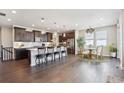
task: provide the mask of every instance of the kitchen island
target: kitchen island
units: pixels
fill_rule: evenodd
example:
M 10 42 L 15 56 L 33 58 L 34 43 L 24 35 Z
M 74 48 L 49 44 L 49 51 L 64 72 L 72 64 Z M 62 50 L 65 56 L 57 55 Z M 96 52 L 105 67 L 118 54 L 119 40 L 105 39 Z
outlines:
M 36 48 L 30 48 L 26 49 L 28 50 L 28 57 L 30 65 L 31 66 L 36 66 L 37 65 L 35 61 L 36 61 L 36 56 L 38 53 L 38 47 Z M 67 56 L 67 48 L 65 47 L 63 48 L 61 48 L 60 55 L 61 58 L 63 56 Z M 54 52 L 56 52 L 57 48 L 58 47 L 54 47 Z M 54 56 L 56 57 L 52 57 L 56 59 L 59 58 L 59 56 Z M 62 54 L 62 51 L 65 50 L 65 54 Z M 47 48 L 46 46 L 46 50 L 45 54 L 47 54 Z M 47 61 L 44 59 L 43 59 L 42 58 L 43 62 Z M 49 57 L 48 60 L 51 60 Z

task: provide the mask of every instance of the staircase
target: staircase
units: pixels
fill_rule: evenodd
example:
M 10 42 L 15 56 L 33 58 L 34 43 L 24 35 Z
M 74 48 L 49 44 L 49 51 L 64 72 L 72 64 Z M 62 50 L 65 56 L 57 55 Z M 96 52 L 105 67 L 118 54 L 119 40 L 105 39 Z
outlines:
M 1 62 L 8 61 L 14 60 L 13 59 L 13 47 L 3 47 L 3 45 L 1 45 Z

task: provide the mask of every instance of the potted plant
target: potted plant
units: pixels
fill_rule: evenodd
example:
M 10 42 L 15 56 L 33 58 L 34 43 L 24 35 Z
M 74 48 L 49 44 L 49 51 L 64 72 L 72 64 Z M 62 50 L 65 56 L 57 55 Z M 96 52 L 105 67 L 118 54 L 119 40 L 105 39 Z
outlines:
M 77 39 L 77 43 L 80 50 L 79 52 L 81 52 L 78 54 L 82 55 L 83 53 L 83 49 L 85 44 L 85 40 L 84 37 L 80 37 Z
M 116 57 L 117 53 L 117 49 L 118 48 L 114 47 L 114 44 L 112 44 L 108 46 L 110 53 L 111 58 L 112 57 Z

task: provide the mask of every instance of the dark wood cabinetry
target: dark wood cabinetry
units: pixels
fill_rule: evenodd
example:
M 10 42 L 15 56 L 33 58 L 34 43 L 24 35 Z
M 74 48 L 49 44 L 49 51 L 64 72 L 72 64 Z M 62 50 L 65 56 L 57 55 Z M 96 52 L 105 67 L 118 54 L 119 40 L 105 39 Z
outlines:
M 21 59 L 28 58 L 28 50 L 25 49 L 27 48 L 21 48 L 17 49 L 14 49 L 15 55 L 15 59 L 17 60 Z
M 47 33 L 47 42 L 51 42 L 51 41 L 53 37 L 52 38 L 52 33 L 47 32 L 46 35 Z
M 34 42 L 38 42 L 42 40 L 40 40 L 41 36 L 41 31 L 37 31 L 35 30 L 33 31 L 34 35 Z
M 14 26 L 15 34 L 14 33 L 15 40 L 13 41 L 18 42 L 41 42 L 39 41 L 46 42 L 51 42 L 52 38 L 52 34 L 54 33 L 47 32 L 46 34 L 41 34 L 41 31 L 34 30 L 31 32 L 25 30 L 25 28 L 15 27 Z
M 35 37 L 41 37 L 41 31 L 35 31 L 34 29 L 33 33 L 34 32 Z
M 24 41 L 25 39 L 24 35 L 25 33 L 25 29 L 23 28 L 18 28 L 16 27 L 14 28 L 15 32 L 15 41 L 19 42 L 20 41 Z
M 41 35 L 41 31 L 34 30 L 30 32 L 31 31 L 26 31 L 26 28 L 14 27 L 14 33 L 15 31 L 14 36 L 14 41 L 17 42 L 51 42 L 52 38 L 52 33 L 46 32 L 48 33 L 42 34 Z M 15 58 L 16 60 L 26 58 L 28 57 L 28 50 L 27 52 L 26 48 L 15 48 L 14 50 L 15 54 Z
M 47 34 L 42 34 L 41 37 L 41 42 L 47 42 Z
M 15 41 L 18 42 L 33 42 L 34 40 L 34 33 L 32 32 L 25 31 L 25 29 L 24 28 L 20 28 L 16 27 L 14 28 L 15 32 L 15 36 L 14 34 L 15 38 Z
M 62 33 L 59 35 L 59 42 L 61 43 L 66 42 L 67 50 L 68 53 L 70 54 L 74 54 L 75 52 L 75 32 L 73 31 L 70 32 Z M 64 36 L 64 34 L 65 34 L 65 35 Z
M 27 32 L 25 33 L 26 35 L 25 34 L 26 40 L 24 41 L 30 42 L 34 42 L 34 33 L 32 32 Z

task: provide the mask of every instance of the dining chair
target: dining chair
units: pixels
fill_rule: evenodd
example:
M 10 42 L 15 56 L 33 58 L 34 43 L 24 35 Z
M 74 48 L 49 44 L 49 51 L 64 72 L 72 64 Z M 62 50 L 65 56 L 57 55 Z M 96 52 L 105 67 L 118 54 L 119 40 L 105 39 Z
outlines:
M 39 48 L 38 49 L 38 54 L 34 57 L 36 57 L 35 61 L 36 65 L 41 64 L 44 62 L 45 62 L 46 56 L 45 51 L 46 53 L 46 48 L 45 47 L 41 47 Z
M 51 62 L 54 61 L 54 47 L 47 47 L 46 60 L 47 63 L 49 60 L 48 58 L 51 58 L 50 62 L 51 60 Z
M 93 51 L 92 55 L 93 54 L 98 60 L 99 56 L 101 60 L 103 57 L 103 46 L 97 46 L 96 51 Z
M 83 50 L 83 56 L 84 58 L 88 58 L 89 52 L 88 50 L 84 49 Z
M 88 58 L 89 54 L 89 50 L 87 50 L 88 46 L 86 44 L 83 49 L 83 56 L 84 58 Z

